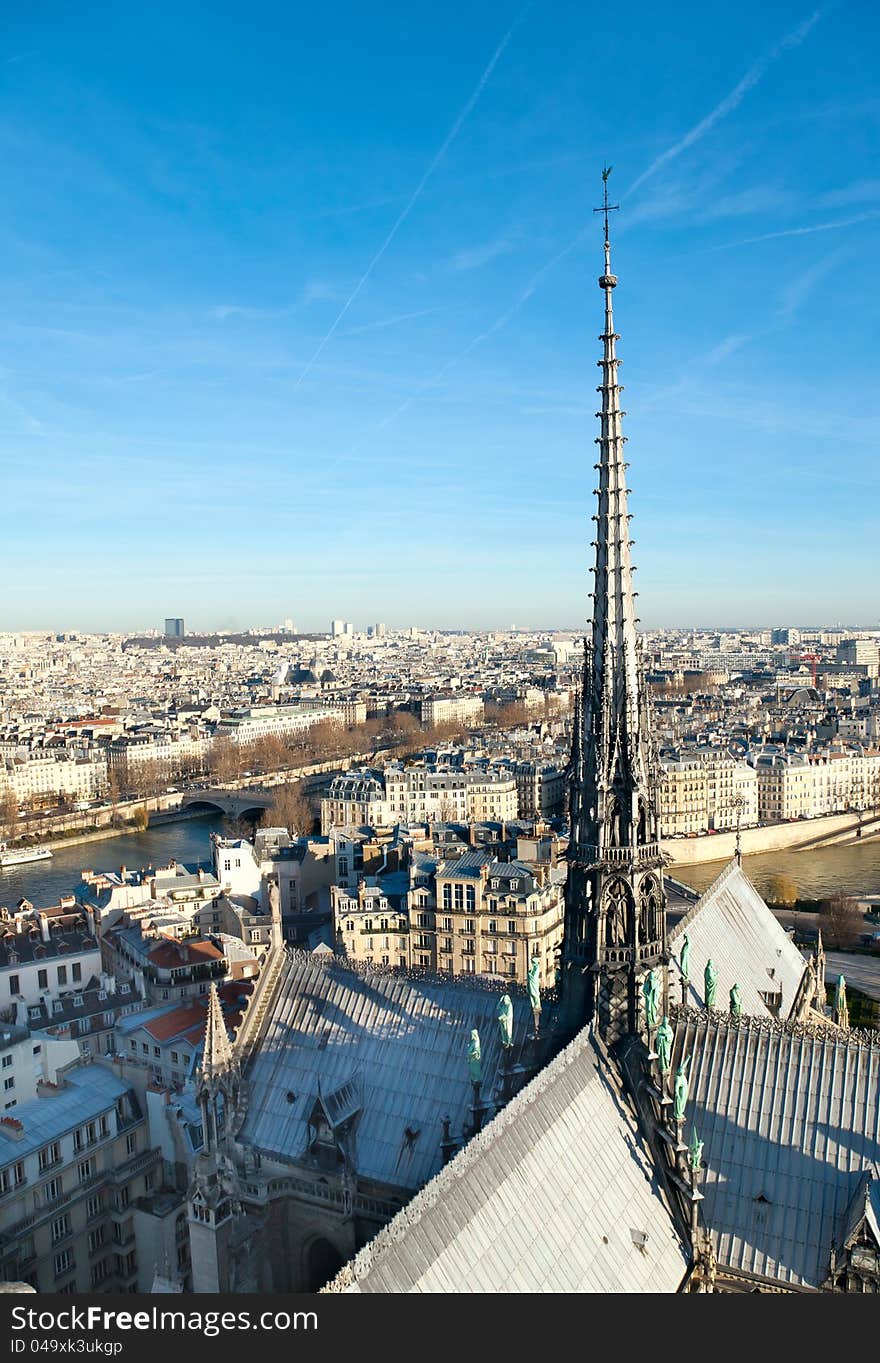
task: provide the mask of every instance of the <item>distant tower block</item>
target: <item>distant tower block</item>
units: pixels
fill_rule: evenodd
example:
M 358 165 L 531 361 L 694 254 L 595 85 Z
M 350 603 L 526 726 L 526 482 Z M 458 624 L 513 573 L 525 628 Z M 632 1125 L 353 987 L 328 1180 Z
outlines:
M 341 619 L 335 619 L 331 621 L 331 634 L 332 638 L 337 638 L 342 636 L 345 631 L 345 622 Z
M 164 633 L 165 637 L 176 638 L 183 638 L 185 633 L 183 618 L 166 618 L 164 624 Z

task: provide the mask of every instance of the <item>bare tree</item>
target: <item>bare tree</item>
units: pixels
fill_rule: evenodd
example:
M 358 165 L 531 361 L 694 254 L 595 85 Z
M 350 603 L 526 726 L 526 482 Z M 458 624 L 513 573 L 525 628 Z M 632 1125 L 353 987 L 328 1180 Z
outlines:
M 239 747 L 229 735 L 221 735 L 213 740 L 208 759 L 208 767 L 213 777 L 220 782 L 234 780 L 240 773 L 242 766 L 242 755 Z
M 15 836 L 18 831 L 18 801 L 12 784 L 6 784 L 0 791 L 0 831 L 5 838 Z
M 856 945 L 863 927 L 863 914 L 856 900 L 840 890 L 828 900 L 822 903 L 819 913 L 819 925 L 822 932 L 824 943 L 829 947 L 847 950 Z
M 256 767 L 267 773 L 275 772 L 289 765 L 291 758 L 291 752 L 281 736 L 277 734 L 265 734 L 254 741 L 252 752 L 253 763 Z
M 315 819 L 315 810 L 311 800 L 306 793 L 302 782 L 295 782 L 276 786 L 273 791 L 273 803 L 263 817 L 263 826 L 282 827 L 296 835 L 306 835 L 313 831 Z

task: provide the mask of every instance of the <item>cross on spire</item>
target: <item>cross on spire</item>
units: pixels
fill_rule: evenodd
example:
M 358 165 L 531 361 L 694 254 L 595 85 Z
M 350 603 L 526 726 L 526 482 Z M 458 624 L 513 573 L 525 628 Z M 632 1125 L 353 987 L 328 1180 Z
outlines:
M 603 182 L 603 205 L 593 209 L 594 213 L 601 212 L 604 216 L 604 232 L 606 246 L 609 242 L 609 226 L 608 215 L 610 211 L 619 210 L 619 204 L 610 204 L 609 201 L 607 183 L 613 168 L 612 166 L 607 166 L 603 168 L 602 176 Z

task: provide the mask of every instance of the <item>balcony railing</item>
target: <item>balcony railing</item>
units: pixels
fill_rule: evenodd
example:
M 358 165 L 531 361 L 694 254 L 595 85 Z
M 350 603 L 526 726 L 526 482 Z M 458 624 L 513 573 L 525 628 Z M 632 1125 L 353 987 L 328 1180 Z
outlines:
M 660 845 L 657 841 L 643 844 L 614 847 L 601 847 L 595 844 L 582 844 L 575 849 L 584 859 L 594 862 L 603 862 L 615 865 L 638 864 L 655 859 L 659 859 L 661 855 Z

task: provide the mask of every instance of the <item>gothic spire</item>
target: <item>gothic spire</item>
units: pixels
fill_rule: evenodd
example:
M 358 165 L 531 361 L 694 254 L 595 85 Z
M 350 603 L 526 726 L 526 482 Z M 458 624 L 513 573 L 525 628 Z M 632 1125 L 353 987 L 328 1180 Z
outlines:
M 604 255 L 604 269 L 598 281 L 604 296 L 600 396 L 595 525 L 592 622 L 586 644 L 582 690 L 573 736 L 563 989 L 567 999 L 565 1011 L 570 1028 L 597 1015 L 609 1040 L 639 1029 L 639 981 L 646 971 L 661 963 L 665 952 L 665 917 L 657 799 L 658 766 L 652 740 L 648 698 L 637 636 L 626 473 L 618 360 L 612 298 L 618 281 L 612 270 L 609 215 L 617 206 L 608 203 L 608 168 L 603 173 Z
M 213 981 L 210 987 L 202 1059 L 195 1078 L 195 1091 L 202 1113 L 205 1152 L 214 1154 L 228 1134 L 230 1112 L 237 1104 L 239 1093 L 239 1068 L 233 1047 L 229 1039 L 216 985 Z
M 213 981 L 210 987 L 201 1070 L 202 1081 L 210 1083 L 229 1071 L 233 1063 L 233 1050 L 229 1039 L 216 985 Z

